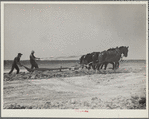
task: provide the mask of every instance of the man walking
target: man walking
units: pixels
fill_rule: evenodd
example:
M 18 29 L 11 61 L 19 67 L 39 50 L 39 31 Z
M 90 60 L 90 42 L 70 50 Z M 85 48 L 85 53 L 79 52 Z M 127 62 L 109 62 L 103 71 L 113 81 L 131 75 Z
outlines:
M 35 58 L 34 53 L 36 52 L 32 51 L 30 57 L 31 69 L 35 68 L 39 68 L 38 65 L 35 60 L 37 59 L 41 59 L 36 57 Z
M 22 55 L 21 53 L 18 53 L 18 56 L 14 58 L 14 59 L 11 70 L 9 73 L 10 74 L 13 72 L 14 68 L 17 70 L 17 75 L 19 73 L 19 69 L 18 65 L 21 66 L 22 66 L 20 62 L 20 59 Z

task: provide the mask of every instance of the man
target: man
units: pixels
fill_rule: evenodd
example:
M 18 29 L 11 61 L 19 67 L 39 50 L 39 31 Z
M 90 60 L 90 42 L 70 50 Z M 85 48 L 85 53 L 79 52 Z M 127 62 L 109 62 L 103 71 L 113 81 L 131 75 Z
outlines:
M 13 72 L 14 68 L 17 70 L 17 75 L 19 73 L 19 69 L 18 65 L 21 66 L 22 66 L 20 62 L 20 59 L 22 55 L 21 53 L 18 53 L 18 56 L 14 58 L 14 59 L 11 70 L 9 73 L 10 74 Z
M 36 57 L 35 58 L 34 53 L 36 52 L 32 51 L 30 57 L 31 68 L 32 70 L 35 66 L 35 68 L 39 68 L 38 65 L 35 60 L 37 59 L 41 59 Z

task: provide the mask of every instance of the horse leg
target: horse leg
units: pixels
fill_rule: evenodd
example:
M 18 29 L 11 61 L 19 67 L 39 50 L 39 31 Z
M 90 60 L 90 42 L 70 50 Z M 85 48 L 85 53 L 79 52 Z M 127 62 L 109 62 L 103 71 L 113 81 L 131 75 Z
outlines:
M 119 66 L 119 62 L 116 63 L 116 67 L 118 70 Z
M 97 65 L 97 70 L 100 70 L 100 66 L 102 65 L 98 64 Z
M 99 71 L 97 72 L 102 73 L 100 70 L 100 68 L 102 64 L 98 64 L 97 66 L 97 70 L 95 71 Z
M 93 64 L 92 67 L 93 70 L 95 70 L 95 64 Z
M 95 63 L 93 65 L 95 71 L 97 69 L 97 65 L 99 64 Z
M 86 64 L 85 68 L 88 69 L 87 65 Z
M 96 64 L 96 69 L 95 67 L 96 70 L 96 74 L 98 70 L 98 64 Z
M 104 64 L 102 64 L 101 67 L 102 70 Z
M 99 68 L 99 64 L 96 64 L 96 73 L 98 73 Z
M 106 70 L 108 63 L 105 63 L 105 67 L 104 70 Z
M 81 65 L 82 70 L 84 67 L 84 65 Z
M 91 68 L 91 65 L 89 64 L 88 70 L 92 69 Z
M 115 62 L 114 66 L 113 64 L 114 68 L 114 74 L 116 70 L 116 66 L 117 62 Z
M 90 68 L 90 67 L 87 68 L 89 72 Z
M 113 65 L 113 71 L 115 68 L 115 64 L 117 63 L 113 64 L 115 63 L 113 62 L 110 63 Z
M 114 67 L 113 66 L 114 69 L 114 74 L 115 72 L 115 64 L 113 65 Z

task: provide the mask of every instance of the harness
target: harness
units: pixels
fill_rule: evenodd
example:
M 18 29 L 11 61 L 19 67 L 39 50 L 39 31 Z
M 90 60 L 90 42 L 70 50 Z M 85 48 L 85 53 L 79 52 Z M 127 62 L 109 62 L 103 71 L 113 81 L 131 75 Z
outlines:
M 123 54 L 120 58 L 120 61 L 119 62 L 123 61 L 123 56 L 124 58 Z

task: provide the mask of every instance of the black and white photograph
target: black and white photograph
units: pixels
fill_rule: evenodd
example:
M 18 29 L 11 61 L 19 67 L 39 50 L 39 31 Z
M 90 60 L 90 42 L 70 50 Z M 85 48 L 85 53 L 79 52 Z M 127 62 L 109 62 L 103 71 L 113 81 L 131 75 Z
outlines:
M 44 117 L 40 111 L 48 113 L 46 117 L 67 115 L 65 117 L 105 117 L 128 117 L 142 117 L 148 117 L 148 33 L 148 1 L 136 2 L 132 1 L 114 2 L 78 2 L 28 2 L 21 2 L 1 2 L 1 65 L 1 103 L 2 115 L 5 117 L 10 116 L 14 117 L 20 114 L 34 111 L 36 116 Z M 6 113 L 13 110 L 17 114 L 11 113 Z M 119 111 L 127 111 L 123 114 L 117 112 Z M 25 116 L 30 117 L 27 114 Z

